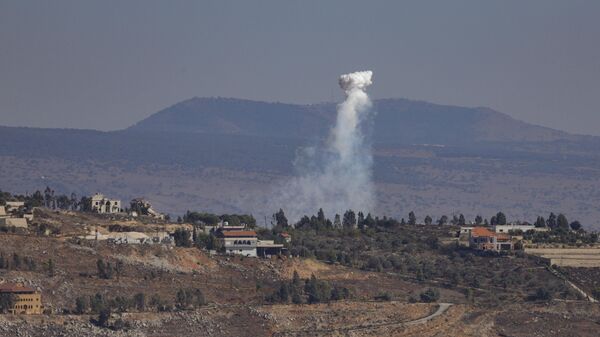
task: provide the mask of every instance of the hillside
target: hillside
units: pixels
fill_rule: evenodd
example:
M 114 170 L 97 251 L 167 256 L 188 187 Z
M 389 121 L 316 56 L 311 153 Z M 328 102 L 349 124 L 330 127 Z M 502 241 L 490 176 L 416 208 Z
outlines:
M 595 325 L 600 313 L 597 305 L 582 300 L 566 285 L 534 260 L 521 255 L 505 256 L 482 254 L 459 248 L 452 244 L 455 226 L 413 226 L 373 227 L 366 231 L 323 230 L 318 233 L 308 228 L 290 229 L 292 240 L 290 251 L 304 251 L 300 257 L 279 256 L 267 259 L 214 255 L 196 247 L 177 247 L 160 244 L 120 244 L 79 238 L 93 228 L 106 233 L 116 224 L 149 233 L 169 228 L 192 228 L 189 224 L 149 224 L 142 221 L 68 211 L 53 211 L 41 208 L 36 210 L 36 217 L 28 231 L 0 233 L 0 276 L 6 282 L 20 282 L 41 290 L 45 314 L 30 316 L 0 315 L 0 336 L 187 336 L 422 336 L 563 336 L 569 333 L 566 326 L 579 331 L 578 336 L 595 336 Z M 322 285 L 321 292 L 333 294 L 333 287 L 348 289 L 348 298 L 310 301 L 302 296 L 299 304 L 279 295 L 284 284 L 292 284 L 295 271 L 301 284 L 310 284 L 313 275 Z M 200 291 L 203 300 L 184 305 L 180 295 L 182 289 Z M 534 301 L 529 296 L 542 286 L 557 300 Z M 107 307 L 112 310 L 105 328 L 97 326 L 98 312 Z M 420 296 L 428 289 L 436 289 L 434 302 Z M 273 235 L 271 231 L 259 230 L 260 236 Z M 50 235 L 40 228 L 51 228 Z M 115 271 L 107 275 L 103 268 Z M 326 261 L 339 258 L 341 262 Z
M 470 144 L 474 142 L 489 141 L 511 142 L 520 141 L 542 142 L 560 140 L 576 140 L 581 138 L 567 133 L 547 128 L 536 126 L 512 119 L 508 115 L 486 108 L 470 108 L 441 105 L 403 99 L 383 99 L 374 101 L 373 111 L 374 117 L 372 134 L 374 142 L 410 144 Z M 196 97 L 174 105 L 158 112 L 127 129 L 135 131 L 155 131 L 184 133 L 188 132 L 212 134 L 222 134 L 273 137 L 284 137 L 308 139 L 325 137 L 335 118 L 336 105 L 332 103 L 309 105 L 299 105 L 261 102 L 228 98 L 200 98 Z

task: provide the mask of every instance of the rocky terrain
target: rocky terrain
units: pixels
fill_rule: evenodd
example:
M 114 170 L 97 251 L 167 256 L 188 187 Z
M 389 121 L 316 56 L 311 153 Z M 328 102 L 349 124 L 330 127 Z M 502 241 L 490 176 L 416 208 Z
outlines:
M 156 245 L 119 245 L 77 239 L 90 226 L 130 225 L 142 231 L 146 227 L 150 231 L 167 224 L 151 224 L 133 220 L 96 216 L 75 212 L 37 211 L 36 224 L 46 223 L 54 226 L 53 234 L 45 235 L 34 232 L 0 234 L 0 253 L 11 262 L 14 254 L 35 261 L 35 268 L 11 266 L 0 270 L 0 278 L 4 281 L 21 282 L 42 290 L 45 314 L 28 316 L 0 314 L 0 336 L 263 336 L 595 336 L 600 322 L 600 306 L 578 299 L 539 302 L 523 300 L 522 294 L 501 298 L 495 303 L 488 301 L 474 301 L 466 295 L 463 288 L 450 286 L 436 280 L 417 280 L 404 273 L 375 272 L 296 257 L 275 257 L 270 259 L 212 256 L 199 249 Z M 170 309 L 162 312 L 150 307 L 146 310 L 128 309 L 110 314 L 108 327 L 100 327 L 94 324 L 99 315 L 91 313 L 75 314 L 77 297 L 100 294 L 106 298 L 127 297 L 143 292 L 148 298 L 156 294 L 166 303 L 172 303 L 181 288 L 201 288 L 207 303 L 194 309 Z M 276 290 L 281 281 L 290 281 L 296 271 L 302 279 L 312 276 L 348 288 L 352 295 L 345 300 L 314 304 L 284 304 L 270 303 L 264 299 Z M 108 279 L 99 278 L 97 267 L 98 258 L 114 265 L 120 261 L 123 265 L 120 274 Z M 431 287 L 438 289 L 440 296 L 436 303 L 414 303 L 421 291 Z M 511 273 L 522 273 L 527 266 L 524 259 Z M 493 257 L 487 257 L 489 266 L 498 267 Z M 55 265 L 50 273 L 46 262 L 51 259 Z M 383 293 L 389 294 L 387 299 L 377 298 Z M 485 266 L 485 260 L 478 261 L 478 266 Z M 427 228 L 416 229 L 426 234 Z M 491 288 L 477 291 L 495 291 Z M 430 233 L 445 233 L 438 230 Z M 512 293 L 506 290 L 499 293 Z

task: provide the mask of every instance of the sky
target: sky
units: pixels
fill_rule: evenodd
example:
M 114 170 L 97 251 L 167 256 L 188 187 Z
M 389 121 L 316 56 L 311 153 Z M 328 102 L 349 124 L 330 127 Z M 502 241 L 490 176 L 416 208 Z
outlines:
M 376 98 L 407 98 L 443 104 L 490 107 L 524 121 L 576 133 L 600 135 L 600 1 L 560 0 L 446 1 L 363 1 L 346 0 L 252 1 L 164 1 L 144 0 L 54 1 L 1 0 L 0 5 L 0 125 L 114 130 L 124 128 L 166 107 L 195 96 L 220 96 L 295 103 L 313 103 L 343 99 L 336 82 L 339 74 L 360 70 L 374 70 L 374 82 L 369 93 Z

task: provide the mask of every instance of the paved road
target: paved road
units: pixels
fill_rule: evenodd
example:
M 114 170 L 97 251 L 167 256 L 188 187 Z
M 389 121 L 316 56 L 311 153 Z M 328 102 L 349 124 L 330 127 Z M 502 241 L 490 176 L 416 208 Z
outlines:
M 279 336 L 296 335 L 306 333 L 315 334 L 320 334 L 336 332 L 346 332 L 362 330 L 369 330 L 386 326 L 396 326 L 400 327 L 405 326 L 413 326 L 427 323 L 428 322 L 441 315 L 449 309 L 454 304 L 448 303 L 439 303 L 438 308 L 435 312 L 428 316 L 411 321 L 403 322 L 391 322 L 351 326 L 342 328 L 322 329 L 296 330 L 284 331 L 276 334 L 273 336 Z
M 434 313 L 430 315 L 416 320 L 403 323 L 404 325 L 409 326 L 423 324 L 428 322 L 438 316 L 439 316 L 445 312 L 452 304 L 450 303 L 440 303 L 438 308 Z

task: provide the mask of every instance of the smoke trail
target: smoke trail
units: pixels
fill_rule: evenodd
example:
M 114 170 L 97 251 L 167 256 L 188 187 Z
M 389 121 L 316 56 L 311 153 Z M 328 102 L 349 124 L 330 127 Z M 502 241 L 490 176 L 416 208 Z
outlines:
M 372 157 L 370 147 L 365 141 L 361 128 L 368 116 L 371 102 L 365 90 L 372 82 L 372 71 L 363 71 L 340 75 L 339 84 L 346 96 L 345 100 L 338 106 L 336 124 L 331 130 L 325 147 L 321 149 L 313 147 L 302 150 L 298 155 L 294 163 L 299 175 L 294 178 L 280 191 L 272 205 L 281 205 L 290 220 L 297 221 L 303 214 L 315 214 L 319 208 L 323 208 L 328 217 L 333 218 L 334 214 L 340 214 L 349 209 L 366 212 L 371 211 L 374 206 L 374 190 L 372 180 Z

